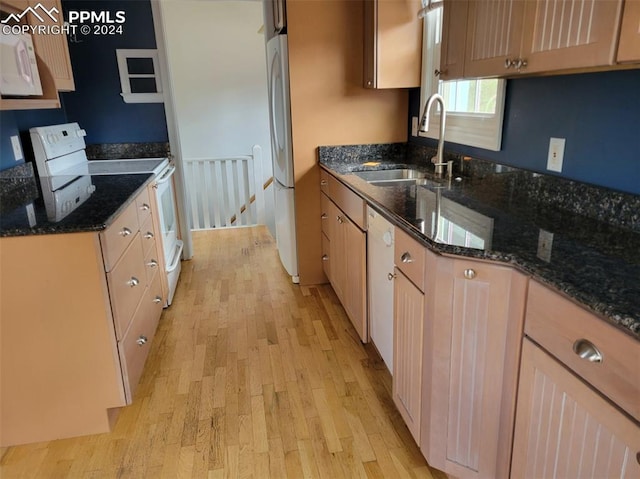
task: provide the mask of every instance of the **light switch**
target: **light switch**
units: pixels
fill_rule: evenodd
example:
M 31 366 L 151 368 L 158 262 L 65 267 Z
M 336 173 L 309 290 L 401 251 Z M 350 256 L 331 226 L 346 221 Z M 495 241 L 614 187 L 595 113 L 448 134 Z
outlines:
M 10 137 L 14 155 L 15 161 L 19 161 L 23 159 L 23 154 L 19 138 L 17 135 L 15 135 Z

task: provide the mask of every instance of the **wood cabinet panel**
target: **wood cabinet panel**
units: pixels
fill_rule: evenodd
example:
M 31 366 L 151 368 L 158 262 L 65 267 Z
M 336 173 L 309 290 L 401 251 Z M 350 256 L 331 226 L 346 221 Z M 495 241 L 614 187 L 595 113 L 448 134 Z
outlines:
M 638 369 L 640 354 L 640 343 L 564 297 L 533 280 L 530 284 L 525 324 L 525 333 L 571 369 L 635 418 L 640 421 L 640 376 Z M 574 351 L 574 346 L 580 340 L 586 340 L 593 344 L 602 354 L 603 362 L 595 363 L 583 358 Z
M 394 257 L 394 264 L 417 286 L 419 290 L 424 291 L 425 273 L 425 247 L 412 238 L 406 233 L 399 228 L 395 234 Z
M 102 252 L 105 265 L 105 269 L 107 272 L 114 268 L 119 258 L 132 241 L 139 227 L 135 202 L 132 202 L 115 220 L 106 230 L 100 233 L 100 239 L 102 246 Z
M 625 1 L 621 24 L 620 35 L 617 56 L 617 62 L 636 62 L 640 61 L 640 1 L 634 0 Z
M 366 229 L 366 219 L 365 215 L 366 205 L 365 201 L 358 195 L 334 177 L 330 176 L 328 180 L 328 195 L 335 204 L 361 229 Z
M 144 225 L 147 219 L 151 217 L 152 209 L 149 190 L 146 187 L 138 196 L 135 201 L 137 212 L 139 225 Z
M 443 8 L 442 31 L 443 40 L 441 45 L 440 68 L 441 73 L 438 78 L 444 80 L 450 79 L 459 78 L 464 77 L 465 51 L 467 35 L 468 0 L 444 0 Z
M 425 338 L 425 363 L 430 365 L 429 383 L 423 390 L 431 396 L 425 402 L 429 437 L 424 439 L 422 450 L 431 465 L 459 478 L 508 478 L 517 380 L 519 351 L 522 328 L 526 287 L 526 278 L 508 267 L 470 260 L 439 258 L 437 273 L 433 276 L 436 286 L 433 308 L 427 309 L 429 326 Z
M 345 247 L 344 245 L 346 270 L 345 279 L 345 288 L 343 289 L 344 301 L 343 303 L 346 311 L 352 322 L 361 340 L 366 343 L 368 339 L 367 304 L 366 275 L 366 233 L 362 232 L 355 223 L 352 222 L 347 218 L 344 224 L 341 225 L 344 231 L 344 235 Z
M 394 341 L 392 396 L 395 403 L 416 442 L 420 444 L 422 406 L 422 383 L 423 363 L 422 359 L 423 345 L 424 305 L 425 296 L 398 268 L 395 268 L 396 277 L 394 281 Z
M 525 338 L 523 349 L 511 477 L 524 479 L 577 477 L 586 478 L 640 478 L 640 464 L 635 456 L 640 450 L 640 428 L 550 356 Z

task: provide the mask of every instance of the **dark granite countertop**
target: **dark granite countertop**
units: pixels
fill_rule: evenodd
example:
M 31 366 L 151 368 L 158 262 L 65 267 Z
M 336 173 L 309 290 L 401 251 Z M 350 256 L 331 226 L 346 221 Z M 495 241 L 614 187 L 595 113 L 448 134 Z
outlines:
M 433 167 L 425 159 L 433 156 L 431 151 L 410 151 L 402 144 L 373 146 L 319 147 L 320 163 L 393 223 L 436 252 L 509 263 L 537 280 L 566 294 L 640 341 L 640 197 L 479 160 L 466 161 L 454 156 L 454 175 L 450 181 L 433 177 Z M 369 170 L 407 168 L 424 170 L 430 177 L 426 185 L 401 183 L 375 187 L 352 172 Z M 431 221 L 437 216 L 438 210 L 445 222 Z M 539 250 L 541 241 L 547 243 L 547 249 Z M 463 246 L 445 243 L 468 244 Z
M 49 221 L 37 177 L 27 175 L 18 177 L 0 177 L 0 237 L 46 234 L 86 232 L 103 230 L 134 200 L 137 195 L 153 178 L 153 174 L 145 173 L 141 174 L 101 175 L 91 175 L 91 182 L 96 189 L 87 200 L 59 222 Z

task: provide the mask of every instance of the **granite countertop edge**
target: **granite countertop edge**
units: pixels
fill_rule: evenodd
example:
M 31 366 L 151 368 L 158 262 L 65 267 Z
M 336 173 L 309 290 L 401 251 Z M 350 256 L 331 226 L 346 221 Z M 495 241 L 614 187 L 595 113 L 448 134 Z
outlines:
M 555 279 L 548 274 L 542 269 L 516 254 L 502 252 L 494 250 L 482 250 L 451 245 L 435 242 L 416 229 L 416 227 L 400 215 L 390 210 L 383 204 L 358 187 L 359 178 L 351 173 L 362 170 L 362 164 L 354 159 L 353 164 L 339 164 L 340 171 L 333 169 L 339 166 L 320 160 L 320 166 L 332 174 L 346 186 L 361 197 L 386 219 L 437 254 L 471 258 L 507 264 L 513 267 L 543 284 L 552 288 L 558 293 L 570 299 L 594 313 L 613 326 L 640 341 L 640 323 L 637 318 L 620 311 L 614 304 L 603 303 L 597 298 L 576 288 L 572 285 Z M 375 160 L 381 164 L 372 169 L 414 168 L 414 164 L 404 161 L 400 157 L 386 161 Z

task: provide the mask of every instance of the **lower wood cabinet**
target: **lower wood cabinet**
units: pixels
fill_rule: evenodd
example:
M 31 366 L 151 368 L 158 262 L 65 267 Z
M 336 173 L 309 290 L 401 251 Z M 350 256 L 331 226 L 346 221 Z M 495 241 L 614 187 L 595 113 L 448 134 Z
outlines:
M 426 307 L 424 343 L 424 362 L 429 371 L 423 376 L 423 415 L 421 441 L 421 449 L 430 465 L 459 478 L 508 478 L 509 471 L 518 369 L 523 322 L 527 278 L 508 267 L 477 261 L 439 257 L 436 271 L 431 274 L 436 287 L 431 295 L 433 304 Z
M 529 339 L 525 339 L 523 347 L 514 442 L 511 477 L 520 479 L 589 478 L 640 478 L 640 429 L 636 423 L 621 412 Z

